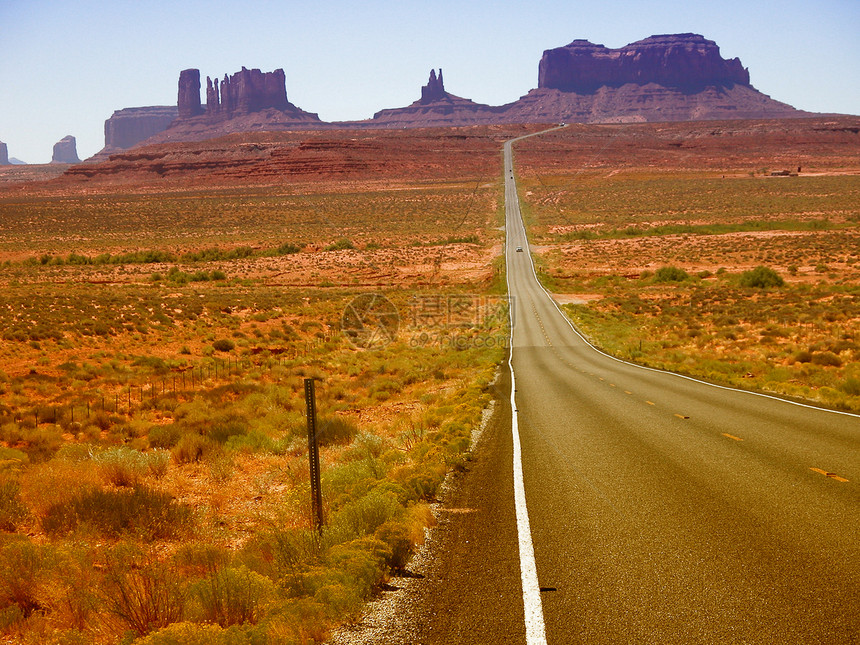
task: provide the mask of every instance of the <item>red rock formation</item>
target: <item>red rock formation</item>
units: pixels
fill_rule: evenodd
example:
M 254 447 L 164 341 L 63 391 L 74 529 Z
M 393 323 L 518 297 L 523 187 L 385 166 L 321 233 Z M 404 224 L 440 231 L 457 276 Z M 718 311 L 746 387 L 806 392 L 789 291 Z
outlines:
M 147 143 L 157 143 L 169 141 L 192 141 L 216 137 L 235 132 L 254 130 L 267 130 L 304 129 L 323 125 L 316 114 L 305 112 L 288 101 L 285 86 L 285 72 L 281 69 L 264 73 L 257 69 L 249 70 L 243 67 L 241 71 L 218 81 L 207 77 L 206 88 L 207 104 L 205 110 L 200 104 L 199 69 L 184 70 L 180 75 L 178 117 L 166 130 L 148 138 Z
M 180 72 L 178 88 L 178 117 L 184 119 L 191 118 L 200 115 L 203 111 L 200 100 L 200 73 L 198 69 L 187 69 Z
M 166 129 L 178 116 L 177 106 L 151 106 L 146 107 L 127 108 L 115 111 L 111 117 L 105 121 L 105 148 L 98 154 L 105 154 L 129 148 L 142 141 Z
M 441 100 L 448 96 L 444 89 L 444 86 L 441 67 L 437 76 L 435 70 L 431 69 L 428 84 L 421 88 L 421 99 L 418 101 L 423 104 Z
M 545 51 L 539 65 L 539 89 L 556 89 L 569 92 L 592 93 L 602 86 L 618 87 L 630 83 L 642 85 L 653 83 L 667 87 L 681 88 L 695 91 L 712 86 L 730 87 L 736 84 L 750 85 L 749 73 L 737 58 L 726 60 L 721 57 L 718 45 L 700 35 L 686 34 L 652 36 L 618 49 L 611 49 L 582 40 L 575 40 L 567 46 Z
M 76 149 L 76 138 L 70 135 L 68 135 L 54 145 L 53 150 L 53 154 L 51 163 L 80 163 Z
M 3 142 L 0 142 L 0 165 L 8 165 L 10 164 L 8 156 L 7 144 Z
M 431 70 L 428 84 L 421 87 L 421 98 L 406 107 L 383 110 L 376 113 L 372 120 L 351 123 L 351 125 L 377 127 L 441 127 L 493 123 L 500 122 L 496 108 L 447 93 L 444 88 L 441 68 L 437 77 L 435 70 Z
M 241 71 L 229 76 L 225 75 L 222 81 L 207 78 L 207 100 L 206 113 L 210 116 L 221 115 L 230 118 L 270 109 L 285 111 L 290 108 L 285 87 L 285 74 L 283 69 L 277 69 L 272 72 L 262 72 L 258 69 L 247 70 L 244 66 Z

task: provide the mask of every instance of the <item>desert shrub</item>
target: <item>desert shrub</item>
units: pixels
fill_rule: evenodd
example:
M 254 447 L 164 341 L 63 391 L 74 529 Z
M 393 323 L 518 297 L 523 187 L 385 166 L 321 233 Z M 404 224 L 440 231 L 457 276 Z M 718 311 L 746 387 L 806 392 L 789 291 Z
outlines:
M 201 578 L 217 571 L 228 564 L 230 560 L 230 552 L 223 548 L 206 542 L 194 541 L 183 544 L 178 548 L 172 559 L 174 567 L 185 577 Z
M 355 248 L 353 242 L 347 238 L 340 238 L 333 243 L 325 247 L 325 251 L 331 251 L 353 249 Z
M 257 622 L 263 617 L 267 603 L 276 595 L 275 584 L 264 576 L 250 570 L 244 566 L 235 567 L 228 567 L 220 569 L 192 585 L 189 590 L 194 603 L 194 616 L 198 621 L 217 624 L 223 627 Z
M 85 461 L 75 462 L 62 459 L 53 459 L 49 462 L 37 464 L 29 467 L 20 474 L 22 500 L 36 517 L 42 517 L 52 506 L 64 504 L 81 492 L 101 485 L 101 478 L 95 465 L 88 457 Z
M 835 353 L 828 351 L 823 352 L 817 352 L 813 354 L 811 362 L 816 365 L 825 366 L 840 367 L 842 364 L 842 360 Z
M 317 436 L 319 444 L 322 446 L 344 444 L 350 443 L 358 433 L 358 427 L 350 420 L 339 416 L 335 416 L 319 422 L 317 428 Z
M 409 529 L 400 522 L 394 521 L 388 521 L 377 528 L 374 535 L 377 539 L 386 544 L 390 552 L 390 556 L 386 563 L 392 570 L 397 571 L 404 570 L 414 550 L 414 546 Z
M 44 585 L 43 573 L 48 563 L 48 549 L 24 539 L 14 539 L 0 546 L 0 610 L 16 606 L 21 617 L 25 618 L 42 608 L 42 593 Z
M 217 625 L 207 624 L 203 625 L 188 622 L 173 623 L 162 629 L 154 631 L 145 637 L 135 641 L 135 645 L 250 645 L 266 641 L 263 640 L 253 640 L 243 632 L 233 629 L 225 630 Z
M 175 502 L 170 494 L 151 490 L 142 486 L 137 486 L 130 490 L 110 490 L 92 489 L 81 492 L 67 503 L 50 506 L 42 520 L 42 527 L 50 535 L 65 535 L 84 525 L 104 536 L 117 538 L 125 534 L 134 535 L 144 539 L 170 539 L 176 537 L 191 521 L 190 509 Z
M 209 438 L 222 444 L 232 437 L 238 435 L 244 435 L 248 433 L 248 429 L 246 423 L 242 420 L 233 418 L 221 420 L 215 423 L 209 433 Z
M 364 537 L 349 542 L 331 547 L 326 555 L 326 564 L 333 570 L 334 576 L 326 576 L 330 579 L 334 578 L 354 589 L 359 597 L 363 599 L 367 598 L 374 589 L 383 582 L 388 572 L 386 563 L 390 558 L 390 552 L 386 544 L 373 537 Z
M 46 427 L 42 426 L 33 428 L 25 428 L 21 438 L 20 447 L 27 455 L 31 462 L 43 462 L 49 460 L 59 449 L 63 442 L 62 435 L 60 429 L 55 426 Z
M 860 396 L 860 379 L 851 377 L 851 378 L 846 379 L 842 385 L 840 385 L 840 390 L 847 394 L 851 396 Z
M 329 521 L 328 534 L 333 541 L 339 542 L 371 535 L 383 524 L 403 513 L 403 509 L 394 494 L 374 490 L 364 496 L 346 504 L 333 514 Z
M 803 363 L 811 363 L 813 355 L 812 352 L 805 350 L 800 350 L 793 355 L 794 362 Z
M 182 436 L 172 450 L 172 455 L 175 461 L 180 464 L 197 462 L 202 459 L 204 455 L 210 448 L 210 442 L 207 438 L 195 433 L 190 433 Z
M 768 267 L 763 266 L 759 266 L 751 270 L 743 272 L 738 280 L 741 287 L 762 288 L 780 287 L 784 285 L 784 280 L 777 272 Z
M 364 496 L 377 484 L 378 478 L 365 459 L 360 461 L 350 461 L 332 466 L 324 471 L 322 481 L 322 486 L 327 497 L 335 507 L 339 507 L 351 500 Z
M 684 270 L 674 266 L 665 266 L 660 268 L 655 272 L 654 279 L 657 282 L 663 283 L 670 282 L 680 282 L 689 279 L 689 274 Z
M 163 449 L 154 449 L 145 454 L 147 467 L 150 473 L 158 480 L 167 473 L 171 457 L 170 451 Z
M 20 450 L 0 446 L 0 472 L 9 469 L 17 468 L 29 462 L 29 459 L 26 453 Z
M 397 468 L 392 473 L 393 480 L 398 482 L 409 492 L 413 499 L 419 499 L 429 501 L 434 499 L 437 491 L 444 478 L 446 470 L 443 464 L 437 463 L 408 465 Z
M 182 620 L 186 596 L 181 579 L 165 564 L 153 563 L 140 567 L 133 566 L 122 558 L 109 564 L 98 595 L 100 602 L 106 614 L 117 620 L 125 627 L 142 636 L 150 632 Z
M 276 441 L 266 434 L 255 430 L 245 434 L 237 434 L 231 435 L 225 443 L 225 447 L 228 451 L 247 453 L 260 453 L 283 454 L 286 449 L 286 444 L 281 441 Z
M 235 343 L 228 339 L 220 339 L 213 342 L 212 346 L 216 351 L 227 352 L 232 351 L 235 347 Z
M 145 455 L 138 451 L 127 447 L 117 447 L 93 455 L 93 459 L 106 482 L 119 487 L 127 487 L 136 485 L 141 477 L 149 471 L 148 461 Z
M 18 481 L 0 475 L 0 531 L 14 531 L 22 520 L 26 517 L 28 511 L 26 507 L 23 503 L 20 496 L 20 485 Z
M 296 245 L 288 242 L 282 244 L 275 249 L 275 255 L 285 255 L 298 253 L 301 249 Z
M 166 425 L 155 425 L 150 428 L 148 432 L 148 441 L 150 446 L 154 448 L 167 449 L 174 447 L 182 436 L 182 430 L 175 424 L 170 424 Z

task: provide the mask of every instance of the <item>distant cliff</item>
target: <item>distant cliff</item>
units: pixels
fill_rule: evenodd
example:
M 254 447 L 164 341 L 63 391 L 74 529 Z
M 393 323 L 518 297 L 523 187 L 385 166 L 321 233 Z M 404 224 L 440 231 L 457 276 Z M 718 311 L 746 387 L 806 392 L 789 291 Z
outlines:
M 166 129 L 178 117 L 178 110 L 176 106 L 131 107 L 115 111 L 111 117 L 105 121 L 105 148 L 102 152 L 111 152 L 126 149 Z
M 696 34 L 685 34 L 652 36 L 614 50 L 583 40 L 575 40 L 567 46 L 545 50 L 539 64 L 538 88 L 581 93 L 593 93 L 600 87 L 619 87 L 626 84 L 644 85 L 652 83 L 667 87 L 697 91 L 710 86 L 730 87 L 736 84 L 750 86 L 749 71 L 743 67 L 739 59 L 724 60 L 716 43 Z

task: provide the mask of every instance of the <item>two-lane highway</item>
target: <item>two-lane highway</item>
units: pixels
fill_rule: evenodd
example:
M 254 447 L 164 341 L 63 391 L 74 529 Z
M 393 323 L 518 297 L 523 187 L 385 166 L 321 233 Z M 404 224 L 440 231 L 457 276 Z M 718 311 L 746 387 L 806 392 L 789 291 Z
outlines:
M 541 630 L 525 628 L 528 643 L 658 643 L 860 643 L 860 418 L 703 383 L 675 375 L 634 366 L 601 354 L 580 337 L 537 282 L 519 209 L 510 141 L 505 147 L 508 285 L 515 309 L 511 359 L 516 383 L 514 444 L 519 444 L 529 535 L 523 537 L 522 509 L 517 507 L 526 624 L 536 607 L 542 617 Z M 536 579 L 529 579 L 528 547 L 533 551 Z M 518 478 L 515 447 L 514 490 Z

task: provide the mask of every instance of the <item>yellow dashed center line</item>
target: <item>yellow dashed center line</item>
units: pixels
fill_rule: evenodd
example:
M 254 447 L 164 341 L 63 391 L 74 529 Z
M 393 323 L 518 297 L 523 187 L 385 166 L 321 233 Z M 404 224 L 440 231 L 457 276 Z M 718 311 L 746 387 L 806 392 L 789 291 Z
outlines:
M 689 417 L 688 415 L 684 415 L 677 413 L 673 416 L 675 416 L 680 419 L 689 419 Z
M 650 401 L 646 401 L 648 400 L 645 401 L 648 405 L 655 406 L 656 404 Z
M 846 483 L 850 481 L 833 473 L 817 468 L 810 468 L 810 470 L 823 475 L 828 478 L 832 479 L 839 482 Z
M 722 433 L 722 435 L 733 440 L 738 441 L 743 441 L 743 439 L 733 435 L 726 433 Z

